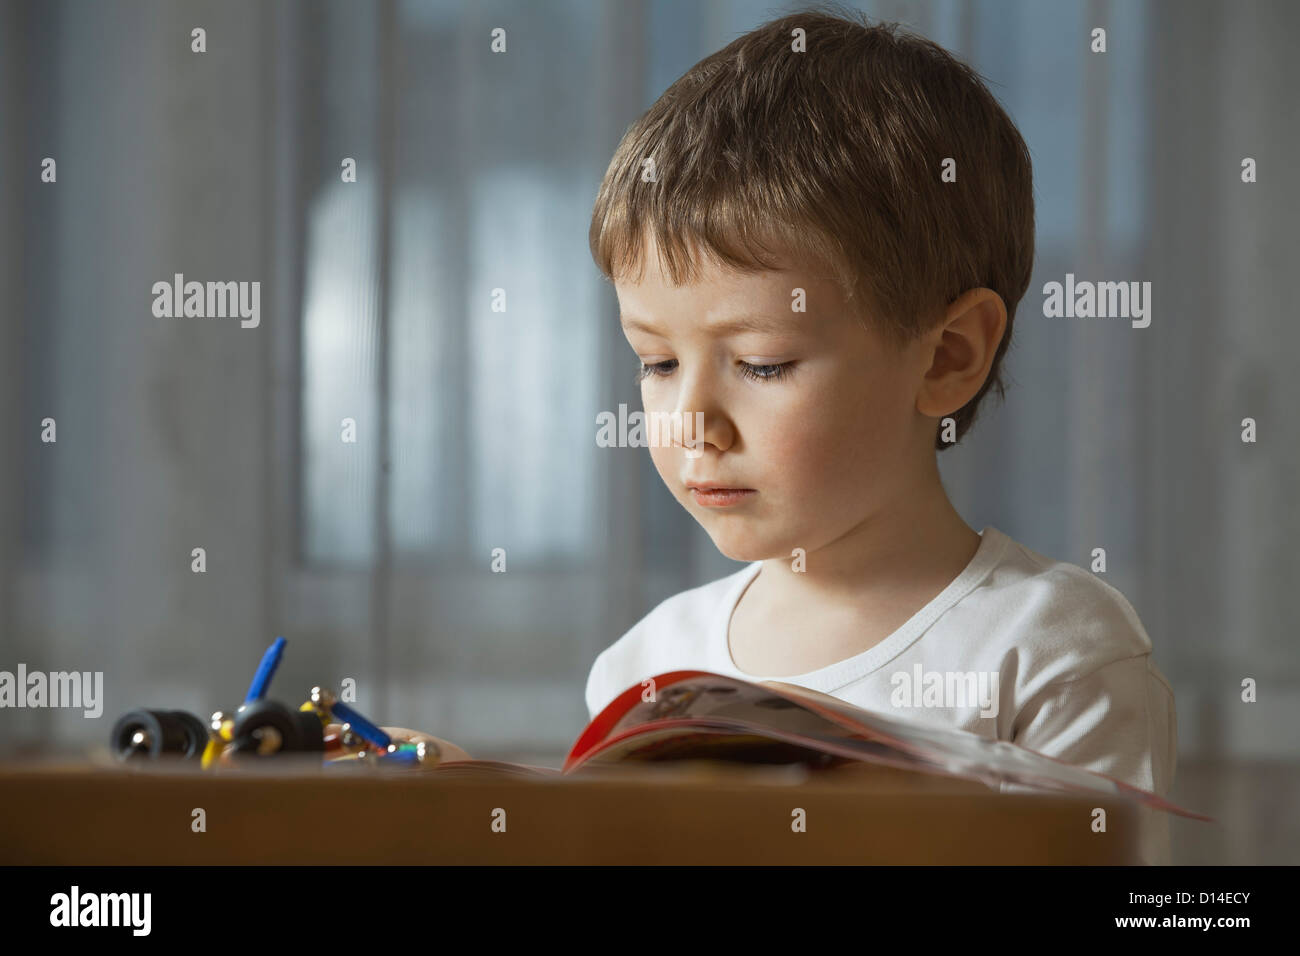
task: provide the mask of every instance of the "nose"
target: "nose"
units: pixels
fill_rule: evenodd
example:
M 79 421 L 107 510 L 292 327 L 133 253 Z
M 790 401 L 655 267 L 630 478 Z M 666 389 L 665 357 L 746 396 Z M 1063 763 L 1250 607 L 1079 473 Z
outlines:
M 672 445 L 683 448 L 690 457 L 699 457 L 709 444 L 719 451 L 727 451 L 735 441 L 735 429 L 729 418 L 711 370 L 698 363 L 682 375 L 673 412 L 674 427 Z

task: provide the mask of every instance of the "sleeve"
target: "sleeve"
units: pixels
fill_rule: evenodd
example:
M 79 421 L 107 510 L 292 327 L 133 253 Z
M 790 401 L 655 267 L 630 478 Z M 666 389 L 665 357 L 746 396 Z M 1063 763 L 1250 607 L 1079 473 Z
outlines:
M 1079 678 L 1048 684 L 1020 709 L 1013 725 L 1013 742 L 1019 746 L 1123 781 L 1133 786 L 1165 796 L 1170 790 L 1176 766 L 1176 715 L 1172 692 L 1162 677 L 1152 669 L 1149 653 L 1131 658 L 1110 662 Z M 1146 863 L 1169 863 L 1168 813 L 1141 808 L 1141 848 Z

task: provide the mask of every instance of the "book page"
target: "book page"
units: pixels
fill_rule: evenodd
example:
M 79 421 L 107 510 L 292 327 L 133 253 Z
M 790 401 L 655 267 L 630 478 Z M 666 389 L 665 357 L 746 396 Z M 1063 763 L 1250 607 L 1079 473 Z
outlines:
M 1130 798 L 1144 804 L 1199 819 L 1209 819 L 1183 809 L 1153 793 L 1134 788 L 1112 778 L 1000 741 L 951 728 L 935 727 L 875 713 L 795 686 L 766 686 L 700 671 L 677 671 L 657 676 L 653 701 L 641 699 L 638 687 L 630 688 L 594 720 L 565 763 L 566 772 L 614 745 L 616 754 L 628 754 L 626 739 L 645 736 L 649 725 L 660 725 L 670 736 L 688 733 L 690 728 L 708 727 L 795 741 L 836 756 L 858 755 L 856 759 L 929 770 L 977 780 L 993 786 L 1011 782 L 1041 788 L 1093 792 Z

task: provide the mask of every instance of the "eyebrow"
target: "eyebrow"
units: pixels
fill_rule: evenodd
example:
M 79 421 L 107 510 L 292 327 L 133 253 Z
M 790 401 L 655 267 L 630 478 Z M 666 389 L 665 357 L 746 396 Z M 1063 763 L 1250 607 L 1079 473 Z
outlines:
M 744 332 L 746 331 L 772 333 L 780 333 L 789 331 L 791 327 L 788 323 L 774 317 L 760 314 L 743 314 L 707 323 L 706 329 L 715 333 Z M 646 321 L 633 317 L 620 316 L 620 321 L 624 327 L 646 332 L 650 334 L 660 334 L 658 329 Z

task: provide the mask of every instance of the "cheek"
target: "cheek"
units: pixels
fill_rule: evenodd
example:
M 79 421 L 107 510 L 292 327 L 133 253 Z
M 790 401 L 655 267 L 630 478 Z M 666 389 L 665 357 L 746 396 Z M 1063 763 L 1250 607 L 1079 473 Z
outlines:
M 649 382 L 642 385 L 641 394 L 641 409 L 645 417 L 643 421 L 643 433 L 646 440 L 651 439 L 649 420 L 653 415 L 670 412 L 673 404 L 667 389 L 655 383 Z M 671 465 L 671 446 L 649 444 L 649 450 L 653 463 L 662 476 L 666 468 Z
M 656 470 L 675 496 L 681 497 L 679 486 L 681 476 L 679 472 L 679 464 L 676 454 L 677 450 L 670 446 L 658 445 L 651 445 L 649 451 Z
M 861 382 L 852 380 L 806 394 L 800 401 L 756 421 L 752 431 L 775 475 L 781 476 L 789 491 L 812 503 L 818 495 L 834 498 L 861 493 L 865 482 L 886 465 L 890 456 L 898 454 L 895 423 L 899 416 L 886 397 L 862 386 Z

